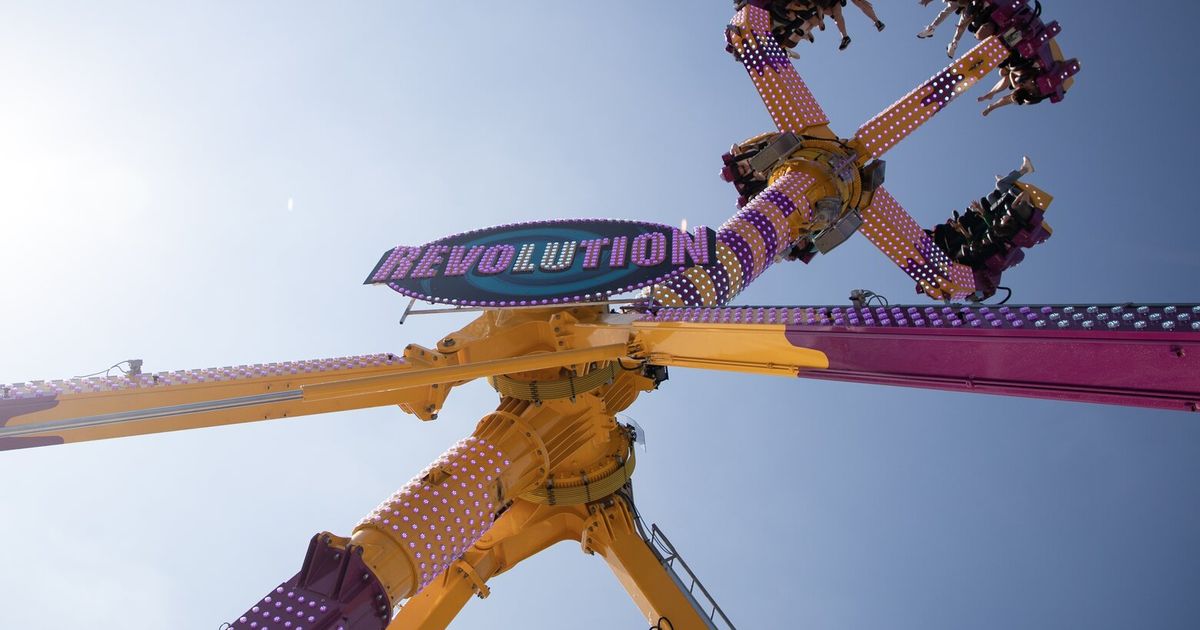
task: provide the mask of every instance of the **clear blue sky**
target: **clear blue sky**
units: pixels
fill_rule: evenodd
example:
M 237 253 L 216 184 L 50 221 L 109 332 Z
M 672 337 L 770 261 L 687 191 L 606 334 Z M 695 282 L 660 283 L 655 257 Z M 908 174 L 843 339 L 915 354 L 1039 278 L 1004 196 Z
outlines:
M 466 318 L 424 318 L 396 326 L 405 299 L 359 283 L 385 248 L 508 221 L 595 216 L 718 225 L 733 211 L 734 191 L 715 176 L 728 145 L 771 127 L 744 72 L 722 51 L 728 1 L 654 3 L 283 3 L 7 3 L 0 11 L 0 259 L 5 268 L 0 382 L 71 376 L 139 356 L 152 371 L 400 350 L 408 341 L 429 345 Z M 675 370 L 670 381 L 629 411 L 649 433 L 635 482 L 641 511 L 661 524 L 741 628 L 919 629 L 1200 628 L 1200 416 Z M 297 570 L 313 532 L 342 532 L 471 427 L 495 402 L 495 393 L 479 383 L 458 390 L 437 422 L 427 423 L 388 409 L 0 454 L 0 537 L 8 541 L 0 572 L 0 627 L 34 630 L 69 627 L 214 629 Z M 926 225 L 977 197 L 1028 153 L 1039 169 L 1031 180 L 1058 196 L 1049 216 L 1056 235 L 1006 277 L 1018 302 L 1193 301 L 1200 299 L 1193 155 L 1197 138 L 1191 40 L 1200 12 L 1191 2 L 1149 12 L 1120 1 L 1046 0 L 1046 14 L 1063 23 L 1062 48 L 1084 62 L 1076 87 L 1062 105 L 1004 109 L 983 120 L 971 93 L 888 156 L 888 188 Z M 881 0 L 882 34 L 848 9 L 854 43 L 840 54 L 831 31 L 803 49 L 799 68 L 843 135 L 944 66 L 949 25 L 932 41 L 913 37 L 936 9 Z M 454 628 L 642 628 L 640 616 L 601 561 L 565 543 L 494 581 L 492 598 L 469 603 Z M 740 303 L 841 304 L 851 288 L 868 287 L 899 301 L 914 301 L 912 283 L 860 238 L 810 265 L 780 265 L 741 296 Z

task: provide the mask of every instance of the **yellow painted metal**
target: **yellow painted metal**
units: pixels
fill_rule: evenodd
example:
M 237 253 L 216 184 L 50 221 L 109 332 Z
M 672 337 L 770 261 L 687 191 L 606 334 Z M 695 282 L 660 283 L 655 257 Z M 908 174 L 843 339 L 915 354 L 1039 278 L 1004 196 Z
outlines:
M 530 401 L 540 401 L 572 398 L 589 392 L 605 384 L 612 382 L 616 377 L 620 368 L 616 360 L 605 365 L 596 367 L 582 376 L 569 375 L 563 378 L 548 381 L 522 380 L 504 375 L 497 375 L 489 378 L 489 383 L 503 396 Z
M 571 400 L 547 401 L 541 404 L 508 398 L 502 399 L 498 408 L 480 421 L 472 435 L 472 444 L 485 446 L 498 460 L 493 464 L 496 475 L 493 481 L 474 480 L 480 494 L 471 498 L 476 501 L 496 501 L 498 509 L 527 493 L 550 484 L 566 485 L 580 473 L 595 477 L 614 459 L 627 457 L 630 447 L 629 434 L 615 421 L 614 412 L 607 404 L 607 388 L 601 388 Z M 398 530 L 398 522 L 435 528 L 434 534 L 444 537 L 443 545 L 462 533 L 462 524 L 444 520 L 439 523 L 428 520 L 429 514 L 422 512 L 414 497 L 417 485 L 452 497 L 460 484 L 453 469 L 444 468 L 446 460 L 438 460 L 418 481 L 393 495 L 373 513 L 382 517 L 364 519 L 355 529 L 349 542 L 364 548 L 363 559 L 379 579 L 393 602 L 412 596 L 421 585 L 431 557 L 405 539 L 407 532 Z M 649 380 L 635 373 L 625 378 Z M 463 492 L 477 492 L 464 486 Z
M 653 286 L 651 297 L 658 304 L 669 307 L 676 307 L 685 305 L 683 298 L 671 287 L 661 284 Z
M 594 509 L 580 540 L 585 553 L 594 553 L 601 556 L 638 607 L 649 624 L 681 630 L 702 630 L 708 627 L 703 618 L 636 530 L 631 506 L 617 495 L 599 504 L 588 506 Z M 658 623 L 664 618 L 669 620 L 668 624 Z
M 614 344 L 604 346 L 538 354 L 422 370 L 411 373 L 351 379 L 302 387 L 303 399 L 315 401 L 416 388 L 437 384 L 467 381 L 483 377 L 556 368 L 572 364 L 581 364 L 613 360 L 625 355 L 627 351 L 627 344 Z
M 491 592 L 487 584 L 490 579 L 511 569 L 524 560 L 557 543 L 574 540 L 579 542 L 586 553 L 601 555 L 651 626 L 664 616 L 675 630 L 701 630 L 707 625 L 636 530 L 631 509 L 622 497 L 614 495 L 583 505 L 570 506 L 537 504 L 518 500 L 498 519 L 490 530 L 447 571 L 404 604 L 387 630 L 439 630 L 447 627 L 472 596 L 486 598 Z M 521 627 L 520 619 L 496 619 L 498 627 Z
M 881 156 L 933 117 L 953 95 L 947 93 L 952 90 L 954 96 L 967 90 L 994 70 L 1010 53 L 999 37 L 992 35 L 953 62 L 944 70 L 920 85 L 860 127 L 851 143 L 859 157 L 860 165 Z
M 598 474 L 588 475 L 584 474 L 579 478 L 564 482 L 560 481 L 555 484 L 548 484 L 522 494 L 521 499 L 535 503 L 543 503 L 553 505 L 576 505 L 588 503 L 596 499 L 610 495 L 629 482 L 636 467 L 636 456 L 632 446 L 625 459 L 614 458 L 610 461 L 612 470 L 604 470 Z
M 4 426 L 11 428 L 37 425 L 77 418 L 194 404 L 297 390 L 302 386 L 342 378 L 366 377 L 398 374 L 413 370 L 413 365 L 398 362 L 394 365 L 333 370 L 317 372 L 147 387 L 134 387 L 109 391 L 59 395 L 51 408 L 16 416 Z M 74 429 L 60 429 L 30 434 L 30 436 L 58 436 L 68 443 L 225 425 L 404 403 L 409 396 L 395 393 L 370 392 L 346 399 L 318 401 L 289 400 L 244 407 Z
M 1030 200 L 1034 206 L 1042 210 L 1046 210 L 1053 201 L 1053 195 L 1033 184 L 1022 181 L 1017 181 L 1015 185 L 1023 191 L 1030 193 Z
M 717 246 L 717 255 L 720 263 L 725 269 L 728 275 L 729 289 L 729 295 L 736 295 L 741 292 L 745 285 L 745 275 L 740 262 L 732 249 L 728 245 L 719 242 Z
M 795 346 L 785 336 L 785 326 L 778 324 L 749 325 L 676 322 L 637 322 L 633 324 L 636 350 L 632 356 L 646 359 L 657 365 L 662 365 L 779 375 L 797 375 L 800 369 L 828 369 L 828 358 L 820 351 Z
M 405 603 L 390 624 L 387 630 L 433 630 L 446 628 L 472 596 L 485 597 L 487 580 L 512 568 L 522 561 L 557 543 L 579 539 L 589 514 L 584 506 L 548 506 L 517 500 L 496 520 L 491 529 L 448 570 Z M 498 620 L 499 627 L 521 627 L 520 619 Z

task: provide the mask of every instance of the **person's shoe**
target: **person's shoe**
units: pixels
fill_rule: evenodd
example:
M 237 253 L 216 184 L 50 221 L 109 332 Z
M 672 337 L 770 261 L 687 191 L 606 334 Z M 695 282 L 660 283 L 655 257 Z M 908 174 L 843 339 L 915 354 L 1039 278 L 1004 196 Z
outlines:
M 928 27 L 923 30 L 917 34 L 917 38 L 925 39 L 933 37 L 935 31 L 932 27 Z
M 840 46 L 839 44 L 838 50 L 843 50 L 847 48 L 851 42 L 851 38 L 848 36 L 844 36 L 841 41 Z
M 952 59 L 955 57 L 955 53 L 957 48 L 957 42 L 951 42 L 947 47 L 947 53 L 948 57 Z
M 1022 165 L 1021 163 L 1020 172 L 1023 174 L 1029 174 L 1035 171 L 1034 167 L 1028 156 L 1023 156 Z
M 881 32 L 885 29 L 886 25 L 881 21 L 877 20 L 874 24 L 877 30 L 877 31 Z

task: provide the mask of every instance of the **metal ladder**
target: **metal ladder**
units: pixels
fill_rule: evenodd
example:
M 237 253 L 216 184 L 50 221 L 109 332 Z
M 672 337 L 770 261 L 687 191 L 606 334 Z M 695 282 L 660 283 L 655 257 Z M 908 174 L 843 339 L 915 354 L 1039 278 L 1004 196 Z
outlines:
M 642 537 L 681 591 L 704 620 L 709 630 L 737 630 L 733 624 L 660 528 L 655 524 L 650 524 L 650 531 L 647 532 L 640 514 L 634 506 L 635 524 Z M 630 506 L 634 505 L 631 494 L 626 497 Z

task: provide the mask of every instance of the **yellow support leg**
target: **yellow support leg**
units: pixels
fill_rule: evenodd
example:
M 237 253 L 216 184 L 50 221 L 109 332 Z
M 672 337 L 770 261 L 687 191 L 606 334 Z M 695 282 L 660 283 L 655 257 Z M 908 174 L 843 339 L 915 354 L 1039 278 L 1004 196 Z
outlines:
M 636 529 L 631 506 L 617 494 L 589 507 L 592 511 L 581 540 L 585 552 L 600 554 L 648 621 L 648 625 L 670 630 L 706 630 L 710 626 L 669 571 L 662 563 Z
M 647 625 L 677 630 L 705 630 L 710 626 L 636 529 L 631 508 L 622 497 L 614 495 L 589 504 L 573 506 L 555 506 L 517 501 L 498 519 L 490 531 L 447 571 L 406 602 L 389 625 L 388 630 L 439 630 L 447 627 L 472 596 L 486 598 L 490 593 L 487 583 L 492 577 L 511 569 L 523 560 L 561 541 L 579 540 L 585 552 L 602 556 L 647 620 Z
M 443 574 L 406 602 L 389 626 L 387 630 L 433 630 L 446 628 L 473 594 L 484 599 L 491 593 L 486 584 L 489 579 L 511 568 L 525 559 L 557 543 L 569 540 L 578 540 L 588 516 L 586 506 L 549 506 L 517 500 L 498 518 L 487 534 Z

